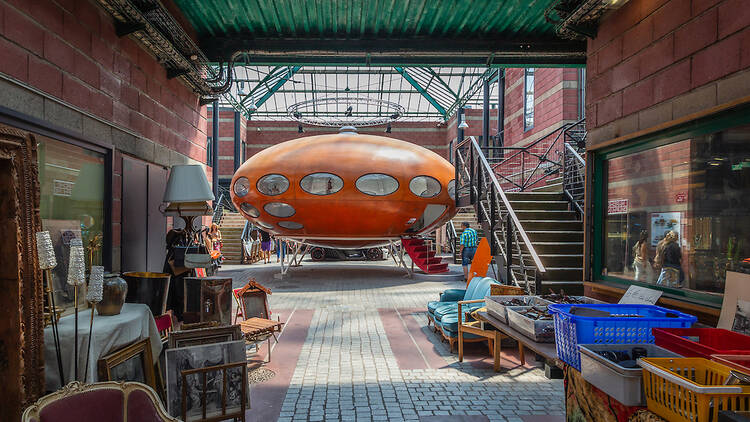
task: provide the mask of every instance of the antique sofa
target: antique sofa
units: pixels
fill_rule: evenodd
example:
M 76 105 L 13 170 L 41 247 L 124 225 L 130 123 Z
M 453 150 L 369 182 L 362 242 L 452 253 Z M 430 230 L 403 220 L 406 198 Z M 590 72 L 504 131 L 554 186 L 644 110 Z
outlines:
M 79 422 L 86 421 L 109 422 L 179 422 L 179 419 L 169 416 L 156 393 L 149 386 L 135 382 L 104 382 L 89 384 L 83 384 L 79 382 L 72 382 L 62 389 L 41 398 L 23 412 L 21 422 Z

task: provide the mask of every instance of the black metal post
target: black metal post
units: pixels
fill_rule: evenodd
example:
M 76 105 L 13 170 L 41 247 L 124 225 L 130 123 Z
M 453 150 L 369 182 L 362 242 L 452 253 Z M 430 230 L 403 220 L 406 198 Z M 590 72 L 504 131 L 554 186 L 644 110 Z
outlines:
M 505 85 L 505 72 L 502 68 L 499 72 L 498 83 L 498 115 L 497 138 L 496 146 L 500 147 L 504 147 L 504 107 Z M 499 157 L 502 158 L 504 154 L 502 149 L 500 152 Z
M 476 204 L 475 198 L 476 199 L 474 190 L 475 180 L 476 182 L 475 169 L 474 156 L 475 156 L 473 144 L 470 143 L 468 146 L 469 150 L 470 177 L 469 183 L 470 189 L 470 204 Z
M 490 93 L 489 78 L 483 80 L 483 120 L 482 133 L 483 139 L 482 146 L 489 152 L 488 148 L 490 145 L 489 141 L 490 113 Z
M 513 255 L 513 222 L 511 217 L 509 213 L 506 220 L 506 280 L 506 284 L 510 284 L 512 279 L 511 275 L 512 271 L 511 270 Z
M 216 201 L 219 197 L 218 187 L 219 187 L 218 181 L 219 177 L 219 109 L 219 104 L 218 100 L 214 100 L 212 104 L 213 111 L 212 120 L 212 173 L 212 187 Z
M 494 234 L 496 222 L 496 194 L 494 185 L 491 185 L 489 189 L 490 212 L 489 223 L 489 238 L 490 242 L 491 256 L 495 256 L 497 252 L 497 246 L 494 240 Z
M 483 167 L 481 163 L 479 158 L 482 151 L 477 151 L 477 176 L 476 180 L 477 192 L 477 218 L 481 221 L 482 219 L 481 212 L 482 190 L 484 180 Z
M 235 111 L 234 114 L 234 171 L 236 172 L 239 168 L 242 163 L 241 148 L 242 148 L 241 133 L 241 116 L 240 112 Z

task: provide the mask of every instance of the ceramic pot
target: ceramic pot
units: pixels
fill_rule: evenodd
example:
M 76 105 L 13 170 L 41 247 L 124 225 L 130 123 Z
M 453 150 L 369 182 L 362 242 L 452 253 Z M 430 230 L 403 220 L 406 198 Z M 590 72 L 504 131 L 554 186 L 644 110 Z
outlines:
M 128 283 L 116 273 L 109 273 L 104 275 L 103 290 L 103 297 L 102 301 L 98 303 L 96 307 L 98 315 L 107 316 L 116 315 L 120 313 L 126 297 L 128 289 Z

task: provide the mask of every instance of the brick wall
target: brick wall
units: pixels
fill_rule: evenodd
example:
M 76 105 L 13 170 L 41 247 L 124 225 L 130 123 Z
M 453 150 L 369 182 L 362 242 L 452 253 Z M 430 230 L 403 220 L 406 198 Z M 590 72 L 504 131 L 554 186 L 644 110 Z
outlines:
M 750 95 L 750 8 L 745 0 L 630 0 L 621 8 L 602 20 L 597 38 L 588 41 L 586 114 L 589 131 L 588 140 L 592 145 L 676 119 Z
M 198 96 L 177 79 L 167 80 L 165 69 L 148 53 L 129 37 L 117 38 L 111 17 L 92 1 L 86 0 L 0 0 L 0 105 L 21 114 L 70 131 L 84 138 L 114 147 L 112 187 L 113 204 L 112 219 L 113 269 L 119 270 L 121 227 L 122 157 L 125 153 L 164 166 L 199 162 L 204 164 L 206 155 L 206 108 L 198 105 Z
M 535 102 L 534 111 L 534 126 L 530 130 L 524 131 L 524 69 L 507 69 L 505 81 L 505 144 L 522 146 L 534 141 L 561 127 L 564 123 L 578 120 L 578 70 L 562 68 L 539 68 L 535 70 L 534 93 Z

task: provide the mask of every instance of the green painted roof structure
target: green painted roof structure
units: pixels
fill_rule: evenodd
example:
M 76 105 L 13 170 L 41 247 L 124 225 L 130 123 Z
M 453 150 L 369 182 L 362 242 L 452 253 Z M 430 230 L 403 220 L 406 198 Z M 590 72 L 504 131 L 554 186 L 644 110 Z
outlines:
M 555 35 L 555 25 L 545 18 L 545 12 L 561 0 L 211 0 L 173 0 L 198 33 L 200 47 L 212 62 L 228 61 L 240 51 L 253 65 L 309 65 L 322 64 L 380 66 L 416 65 L 471 66 L 538 65 L 582 65 L 585 60 L 585 42 L 564 40 Z

